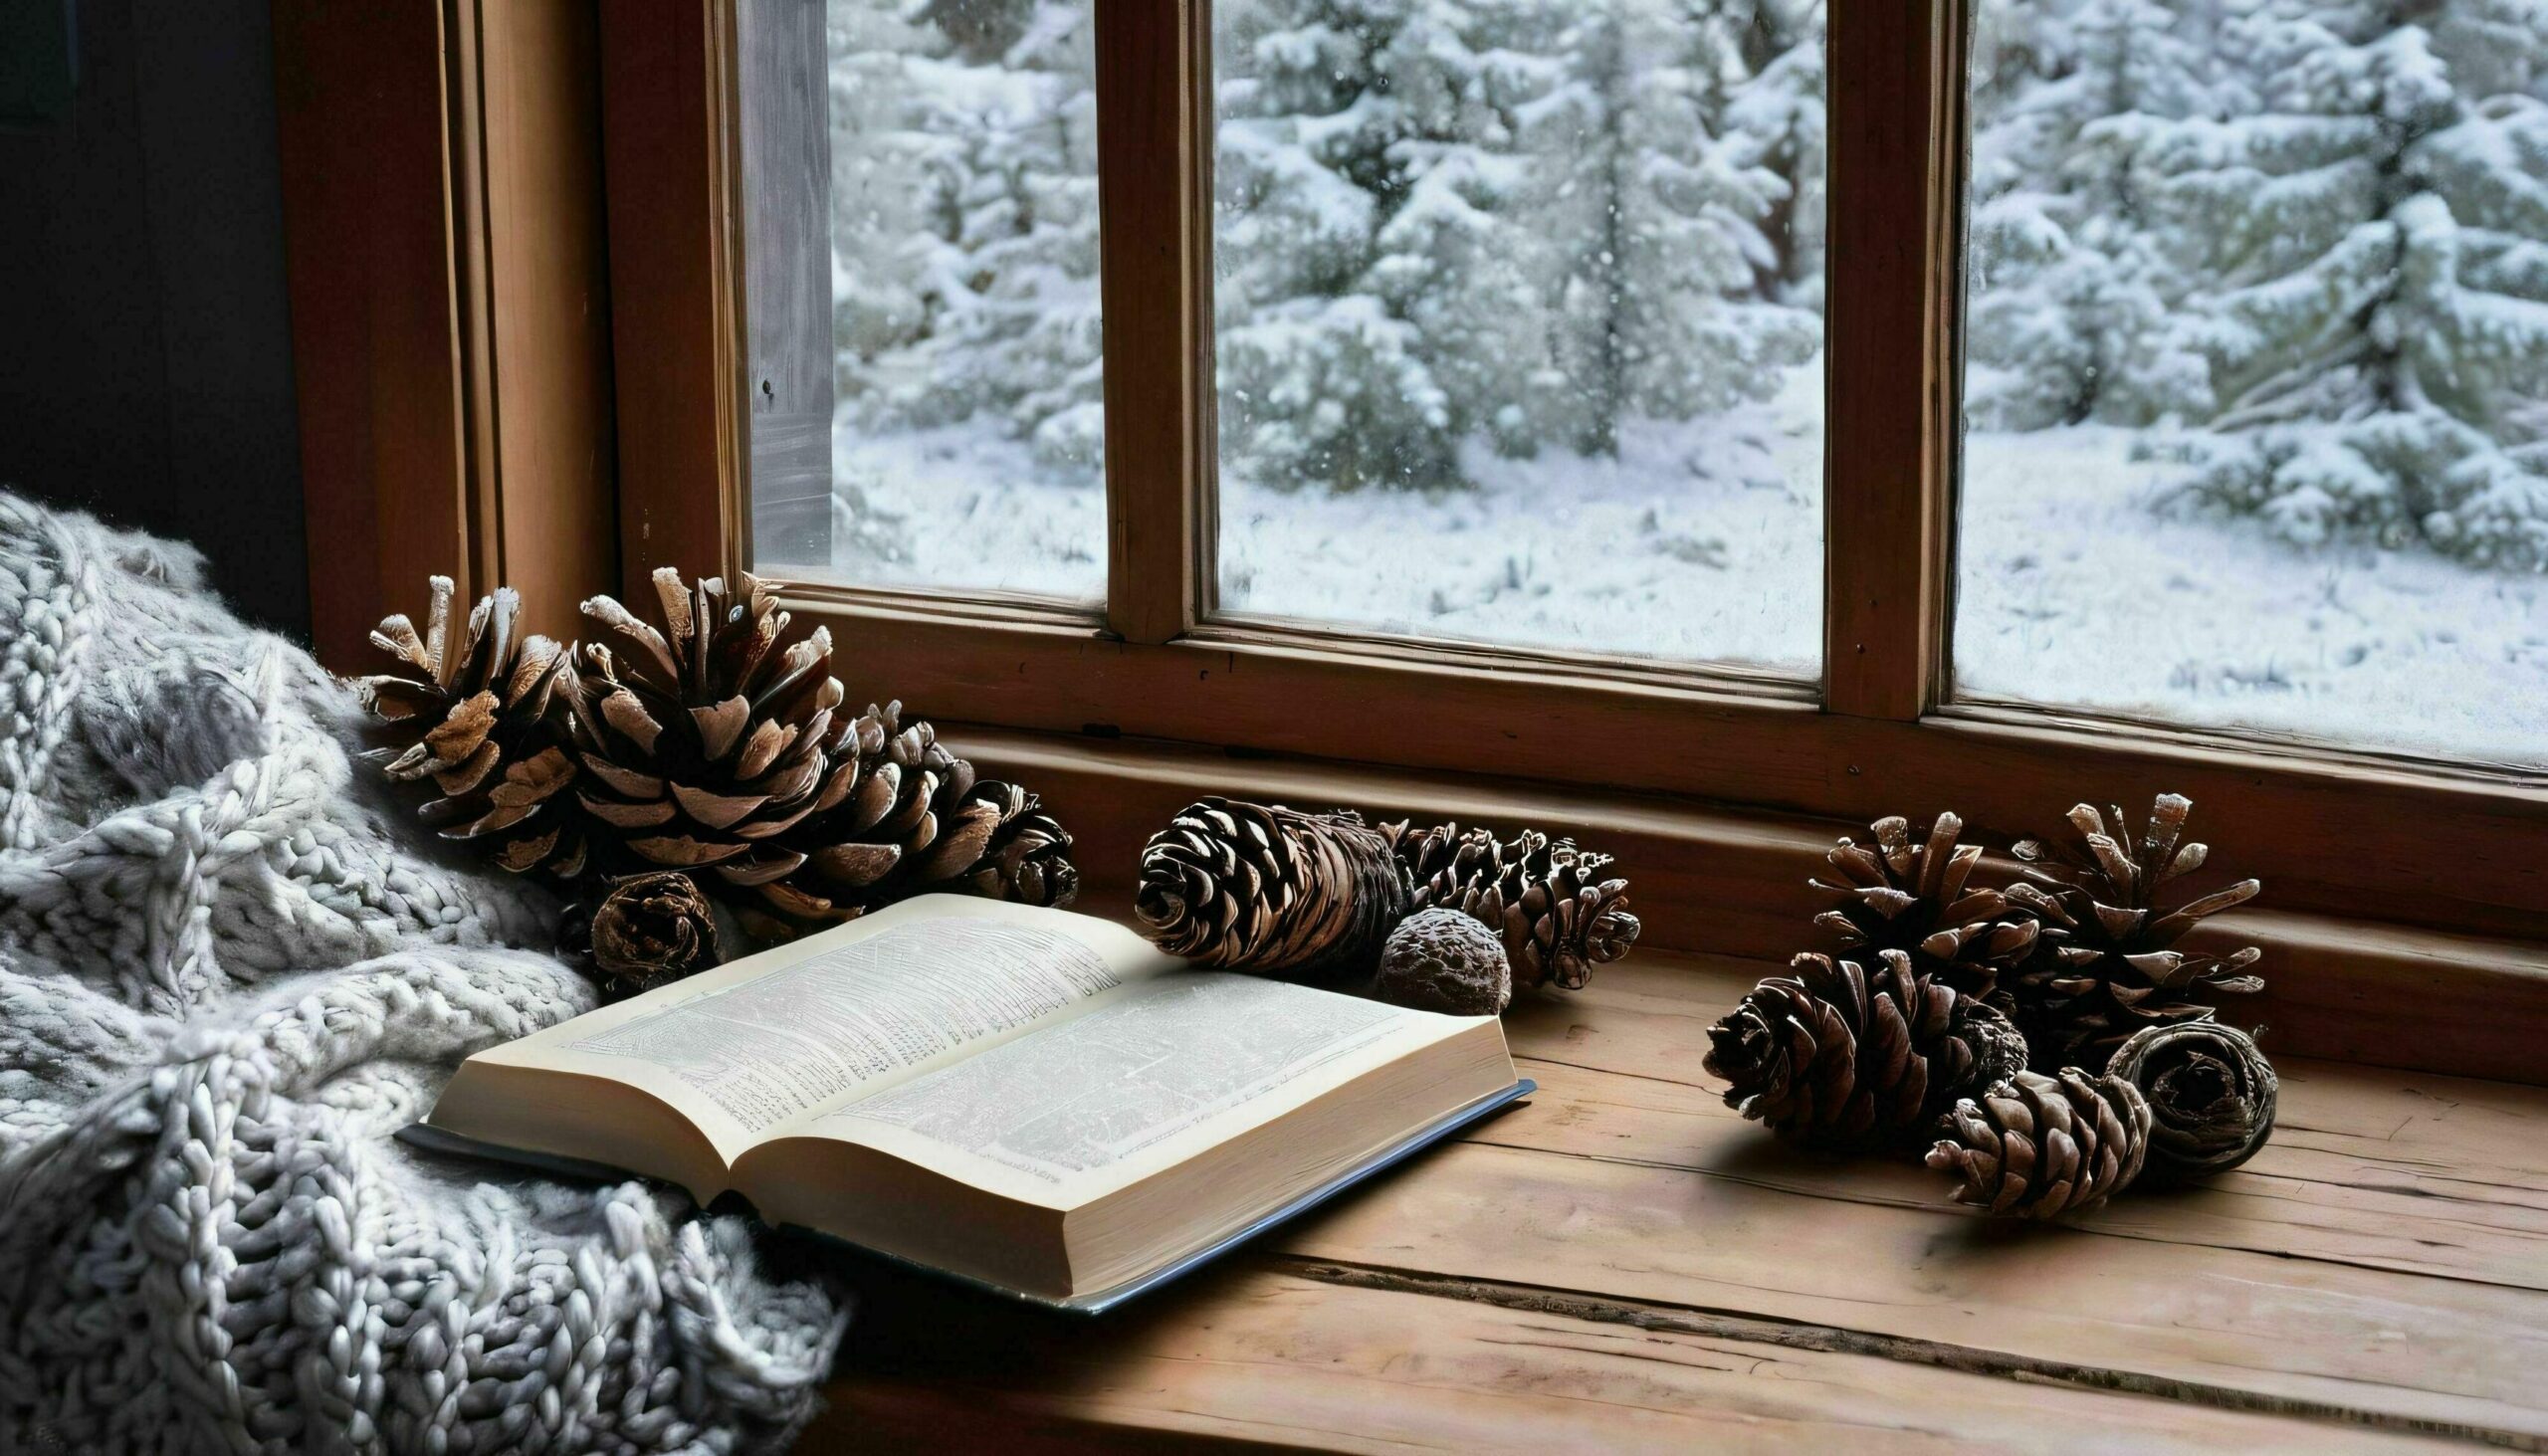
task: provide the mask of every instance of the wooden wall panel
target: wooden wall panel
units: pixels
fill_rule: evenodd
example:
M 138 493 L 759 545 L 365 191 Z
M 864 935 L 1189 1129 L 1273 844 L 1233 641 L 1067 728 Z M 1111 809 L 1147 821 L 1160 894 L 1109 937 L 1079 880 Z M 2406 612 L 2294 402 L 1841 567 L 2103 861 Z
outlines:
M 273 7 L 286 244 L 310 554 L 312 641 L 321 660 L 341 670 L 361 661 L 367 632 L 385 610 L 417 610 L 432 572 L 460 572 L 468 590 L 469 514 L 464 492 L 457 287 L 453 267 L 441 11 L 426 4 L 331 6 L 319 0 L 277 0 Z
M 1741 955 L 1764 961 L 1763 974 L 1799 950 L 1833 948 L 1809 919 L 1831 902 L 1809 887 L 1836 835 L 1867 839 L 1860 825 L 1665 798 L 1335 763 L 1256 758 L 1165 744 L 1003 731 L 941 724 L 951 747 L 983 769 L 1035 789 L 1072 833 L 1084 883 L 1078 910 L 1121 919 L 1130 913 L 1141 846 L 1189 801 L 1215 792 L 1315 809 L 1354 807 L 1375 818 L 1487 825 L 1505 835 L 1532 826 L 1615 856 L 1643 926 L 1639 950 Z M 2263 903 L 2207 920 L 2187 944 L 2217 952 L 2247 943 L 2263 946 L 2264 993 L 2236 1001 L 2235 1021 L 2264 1027 L 2273 1056 L 2308 1056 L 2548 1085 L 2548 1061 L 2537 1050 L 2548 1033 L 2548 945 L 2368 924 L 2352 914 L 2296 913 L 2270 883 Z M 2228 867 L 2241 848 L 2207 829 L 2200 811 L 2196 821 Z M 1994 860 L 1985 875 L 2012 879 L 2014 863 Z
M 488 4 L 479 11 L 486 328 L 490 339 L 495 481 L 483 495 L 495 515 L 481 532 L 492 537 L 500 577 L 521 591 L 531 629 L 562 636 L 574 632 L 579 600 L 617 587 L 615 445 L 610 356 L 610 300 L 603 210 L 597 15 L 591 3 L 545 0 L 535 4 Z
M 655 566 L 674 565 L 691 574 L 729 571 L 741 562 L 742 443 L 737 304 L 728 256 L 734 147 L 723 100 L 731 88 L 732 12 L 720 2 L 605 0 L 601 13 L 601 84 L 620 495 L 619 537 L 623 590 L 637 591 Z
M 309 530 L 314 643 L 322 661 L 342 671 L 362 661 L 367 630 L 386 612 L 418 609 L 428 574 L 453 574 L 466 597 L 508 582 L 524 591 L 534 627 L 571 631 L 574 602 L 616 578 L 608 303 L 601 207 L 596 14 L 573 0 L 512 6 L 474 0 L 354 6 L 276 0 L 276 44 L 287 243 Z

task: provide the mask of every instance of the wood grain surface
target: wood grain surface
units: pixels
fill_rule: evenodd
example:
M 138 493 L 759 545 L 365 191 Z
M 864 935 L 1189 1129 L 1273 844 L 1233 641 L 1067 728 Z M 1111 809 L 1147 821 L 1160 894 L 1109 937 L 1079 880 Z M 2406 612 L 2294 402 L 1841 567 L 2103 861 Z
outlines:
M 1705 1026 L 1750 983 L 1758 963 L 1638 954 L 1573 997 L 1537 999 L 1507 1019 L 1516 1057 L 1543 1090 L 1527 1105 L 1176 1291 L 1094 1324 L 1024 1314 L 917 1280 L 859 1279 L 867 1303 L 826 1413 L 799 1449 L 1335 1449 L 2339 1450 L 2548 1446 L 2548 1093 L 2486 1082 L 2288 1061 L 2278 1136 L 2250 1164 L 2194 1191 L 2130 1194 L 2072 1228 L 2007 1228 L 1945 1201 L 1944 1180 L 1916 1166 L 1815 1158 L 1789 1151 L 1724 1108 L 1697 1063 Z

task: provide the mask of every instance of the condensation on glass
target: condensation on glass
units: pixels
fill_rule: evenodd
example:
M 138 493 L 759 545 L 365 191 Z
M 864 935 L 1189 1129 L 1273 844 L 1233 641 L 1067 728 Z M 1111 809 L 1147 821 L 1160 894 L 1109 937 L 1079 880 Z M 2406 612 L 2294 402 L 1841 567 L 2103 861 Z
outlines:
M 1214 267 L 1219 459 L 1219 607 L 1428 637 L 1735 664 L 1809 678 L 1821 660 L 1822 7 L 1807 0 L 1517 0 L 1453 5 L 1426 0 L 1219 0 L 1212 6 L 1216 114 Z
M 855 584 L 1013 592 L 1084 602 L 1102 597 L 1107 572 L 1092 0 L 832 0 L 826 6 L 832 325 L 835 371 L 829 558 L 818 574 Z
M 2320 0 L 1982 0 L 1976 14 L 1962 534 L 1954 657 L 1959 695 L 2303 737 L 2347 746 L 2535 767 L 2548 762 L 2548 35 L 2534 8 L 2499 0 L 2441 0 L 2411 8 Z

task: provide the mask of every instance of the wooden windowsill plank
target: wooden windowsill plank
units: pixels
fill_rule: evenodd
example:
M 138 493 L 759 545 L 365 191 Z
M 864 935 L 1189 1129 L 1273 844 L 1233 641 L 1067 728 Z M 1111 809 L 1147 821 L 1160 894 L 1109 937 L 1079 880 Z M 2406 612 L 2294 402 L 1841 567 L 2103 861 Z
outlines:
M 2548 1447 L 2548 1090 L 2319 1062 L 2287 1063 L 2278 1137 L 2253 1162 L 2196 1190 L 2131 1194 L 2070 1228 L 1998 1225 L 1945 1201 L 1945 1180 L 1913 1165 L 1813 1157 L 1786 1149 L 1724 1108 L 1698 1063 L 1706 1026 L 1763 970 L 1761 962 L 1639 953 L 1574 996 L 1533 1001 L 1507 1020 L 1514 1051 L 1543 1090 L 1531 1103 L 1154 1303 L 1096 1323 L 1038 1320 L 921 1282 L 871 1294 L 828 1414 L 802 1449 L 941 1444 L 960 1433 L 1022 1449 L 1311 1448 L 1340 1450 L 1761 1447 L 2011 1449 L 2061 1431 L 2131 1449 L 2400 1448 L 2443 1437 L 2526 1450 Z

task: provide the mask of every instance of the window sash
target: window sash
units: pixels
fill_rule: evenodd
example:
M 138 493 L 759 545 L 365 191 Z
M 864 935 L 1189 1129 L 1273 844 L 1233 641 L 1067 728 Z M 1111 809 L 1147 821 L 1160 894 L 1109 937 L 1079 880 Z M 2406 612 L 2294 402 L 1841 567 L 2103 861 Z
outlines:
M 2281 907 L 2511 935 L 2548 936 L 2548 871 L 2537 864 L 2548 786 L 2529 777 L 2037 710 L 1950 702 L 1968 18 L 1963 0 L 1829 0 L 1824 669 L 1819 685 L 1787 684 L 1720 668 L 1393 638 L 1216 612 L 1208 0 L 1101 0 L 1097 10 L 1109 530 L 1108 599 L 1101 611 L 1008 595 L 807 585 L 787 592 L 789 609 L 832 625 L 859 694 L 894 694 L 985 727 L 1150 736 L 1267 751 L 1702 797 L 1847 820 L 1954 807 L 1982 827 L 2039 826 L 2081 797 L 2130 803 L 2172 789 L 2199 801 L 2208 839 L 2235 844 Z M 620 375 L 623 561 L 633 581 L 656 563 L 727 572 L 747 564 L 752 493 L 768 491 L 755 412 L 770 298 L 769 199 L 745 203 L 780 177 L 784 144 L 754 109 L 768 67 L 804 64 L 805 48 L 767 44 L 820 12 L 818 0 L 706 0 L 689 7 L 613 7 L 602 27 L 616 353 Z

